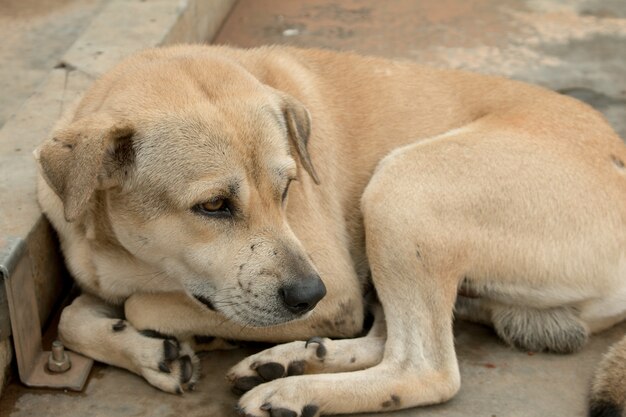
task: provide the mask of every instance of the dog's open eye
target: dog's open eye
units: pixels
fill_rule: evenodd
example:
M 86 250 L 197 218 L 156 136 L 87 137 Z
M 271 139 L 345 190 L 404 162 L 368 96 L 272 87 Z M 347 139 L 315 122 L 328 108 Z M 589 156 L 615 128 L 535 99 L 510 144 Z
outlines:
M 231 216 L 231 209 L 230 204 L 228 200 L 223 198 L 216 198 L 211 200 L 198 204 L 193 207 L 193 210 L 200 214 L 211 216 Z
M 217 200 L 208 201 L 204 203 L 201 204 L 202 208 L 207 211 L 212 212 L 218 211 L 222 210 L 225 206 L 225 200 L 223 199 L 215 199 Z

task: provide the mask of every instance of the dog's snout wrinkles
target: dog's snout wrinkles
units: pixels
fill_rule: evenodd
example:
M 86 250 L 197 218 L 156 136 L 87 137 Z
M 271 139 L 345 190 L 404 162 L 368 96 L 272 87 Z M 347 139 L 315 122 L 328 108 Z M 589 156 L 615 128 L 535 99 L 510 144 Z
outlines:
M 326 287 L 318 275 L 313 275 L 299 282 L 286 285 L 279 289 L 280 296 L 288 310 L 296 314 L 303 314 L 313 309 L 317 304 L 326 294 Z

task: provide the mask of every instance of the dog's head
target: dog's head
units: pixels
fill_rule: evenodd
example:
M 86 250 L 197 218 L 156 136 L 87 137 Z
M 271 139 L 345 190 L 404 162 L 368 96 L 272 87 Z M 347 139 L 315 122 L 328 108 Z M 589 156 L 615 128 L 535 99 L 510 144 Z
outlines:
M 197 59 L 178 57 L 152 58 L 127 62 L 106 75 L 86 94 L 72 122 L 58 131 L 38 149 L 37 155 L 43 176 L 62 201 L 66 221 L 73 222 L 91 216 L 106 224 L 111 239 L 133 257 L 156 268 L 182 285 L 190 295 L 234 321 L 253 326 L 274 325 L 303 316 L 325 295 L 326 289 L 309 257 L 287 223 L 285 207 L 290 184 L 299 178 L 297 160 L 314 181 L 318 180 L 307 150 L 311 119 L 304 106 L 292 97 L 263 84 L 236 63 L 216 57 Z

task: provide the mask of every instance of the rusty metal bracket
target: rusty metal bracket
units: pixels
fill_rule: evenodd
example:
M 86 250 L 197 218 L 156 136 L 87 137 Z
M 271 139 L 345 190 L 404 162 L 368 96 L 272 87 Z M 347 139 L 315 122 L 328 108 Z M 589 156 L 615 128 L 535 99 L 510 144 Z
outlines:
M 41 324 L 38 311 L 33 274 L 31 267 L 31 261 L 26 244 L 21 238 L 0 238 L 0 277 L 4 282 L 15 351 L 20 379 L 26 386 L 37 387 L 62 388 L 78 391 L 83 389 L 92 366 L 93 360 L 73 352 L 65 351 L 71 363 L 70 367 L 67 371 L 60 373 L 49 372 L 47 365 L 51 352 L 42 350 Z

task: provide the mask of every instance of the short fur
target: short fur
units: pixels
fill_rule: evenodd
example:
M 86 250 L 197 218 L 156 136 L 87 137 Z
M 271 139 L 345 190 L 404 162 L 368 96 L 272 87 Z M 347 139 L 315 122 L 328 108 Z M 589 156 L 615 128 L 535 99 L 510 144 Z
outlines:
M 288 343 L 246 359 L 231 370 L 229 379 L 242 396 L 238 407 L 248 416 L 299 416 L 391 410 L 447 401 L 459 390 L 460 378 L 451 329 L 456 299 L 458 315 L 492 324 L 506 342 L 524 349 L 570 352 L 581 348 L 590 333 L 604 329 L 626 318 L 626 147 L 600 114 L 581 102 L 537 87 L 500 78 L 342 53 L 274 47 L 248 50 L 203 46 L 182 46 L 144 51 L 122 62 L 93 85 L 72 115 L 36 152 L 42 172 L 38 195 L 44 211 L 58 231 L 69 268 L 85 292 L 61 314 L 60 336 L 69 347 L 101 361 L 131 370 L 165 391 L 180 392 L 193 386 L 199 371 L 190 343 L 194 335 Z M 321 278 L 328 293 L 311 313 L 298 312 L 286 307 L 284 288 L 304 288 Z M 363 291 L 371 281 L 383 306 L 368 337 L 335 341 L 328 337 L 354 337 L 362 331 L 365 308 Z M 611 365 L 599 380 L 623 381 Z M 223 201 L 225 209 L 218 215 L 202 208 Z M 624 401 L 602 388 L 598 400 Z M 623 346 L 609 357 L 621 357 Z
M 626 336 L 621 341 L 612 346 L 601 362 L 593 381 L 590 402 L 590 417 L 615 417 L 626 416 Z

